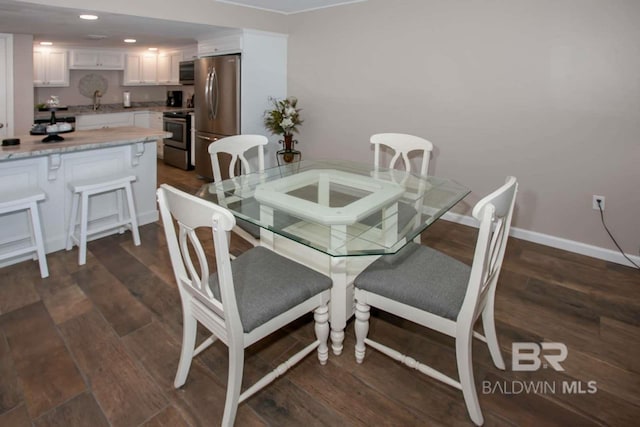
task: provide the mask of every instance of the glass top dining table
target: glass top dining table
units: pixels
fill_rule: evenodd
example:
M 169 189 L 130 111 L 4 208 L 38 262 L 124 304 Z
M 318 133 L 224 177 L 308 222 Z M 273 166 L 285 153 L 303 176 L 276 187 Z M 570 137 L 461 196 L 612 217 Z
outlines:
M 223 206 L 230 210 L 239 222 L 244 221 L 333 257 L 393 254 L 416 237 L 469 193 L 469 189 L 453 180 L 433 176 L 423 177 L 393 169 L 375 168 L 374 165 L 347 161 L 325 160 L 319 161 L 306 160 L 265 170 L 261 173 L 250 173 L 222 181 L 202 185 L 196 196 Z
M 203 185 L 197 192 L 197 196 L 225 207 L 234 215 L 238 223 L 251 228 L 259 235 L 261 245 L 331 277 L 332 283 L 330 306 L 331 344 L 334 355 L 342 354 L 346 322 L 354 314 L 353 279 L 378 257 L 396 253 L 467 195 L 470 189 L 452 180 L 433 176 L 422 177 L 398 170 L 377 168 L 372 165 L 345 161 L 313 161 L 306 160 Z

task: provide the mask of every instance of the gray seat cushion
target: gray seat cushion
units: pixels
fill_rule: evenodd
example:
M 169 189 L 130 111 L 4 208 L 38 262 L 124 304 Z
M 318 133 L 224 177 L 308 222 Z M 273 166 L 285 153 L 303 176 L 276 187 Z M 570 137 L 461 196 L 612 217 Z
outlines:
M 244 332 L 249 332 L 261 325 L 321 292 L 331 288 L 332 282 L 330 278 L 262 247 L 255 247 L 245 252 L 231 262 L 236 298 Z M 221 300 L 217 274 L 212 274 L 210 278 L 210 287 L 216 299 Z
M 382 256 L 355 278 L 355 287 L 452 320 L 456 320 L 464 299 L 468 284 L 471 267 L 434 249 L 411 242 L 395 255 Z

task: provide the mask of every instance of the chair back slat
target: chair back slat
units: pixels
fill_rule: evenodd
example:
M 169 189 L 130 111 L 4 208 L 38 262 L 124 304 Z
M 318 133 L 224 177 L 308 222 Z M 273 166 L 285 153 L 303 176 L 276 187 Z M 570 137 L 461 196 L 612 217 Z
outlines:
M 223 319 L 230 334 L 242 334 L 242 329 L 236 301 L 230 262 L 228 233 L 235 225 L 235 220 L 232 214 L 222 207 L 183 192 L 163 183 L 157 192 L 159 205 L 171 260 L 177 283 L 187 292 L 195 296 L 204 304 Z M 210 273 L 208 261 L 200 239 L 196 233 L 197 228 L 205 227 L 212 230 L 219 288 L 221 296 L 221 302 L 216 299 L 209 285 Z M 177 237 L 173 219 L 177 222 L 179 232 Z M 195 254 L 199 270 L 197 268 L 191 253 Z
M 240 161 L 242 168 L 242 173 L 247 174 L 253 172 L 250 163 L 246 156 L 247 151 L 257 146 L 258 156 L 258 160 L 257 171 L 261 173 L 264 169 L 264 146 L 268 143 L 268 139 L 262 135 L 235 135 L 220 139 L 209 145 L 208 151 L 210 155 L 213 173 L 215 181 L 218 182 L 222 180 L 222 174 L 218 157 L 218 153 L 225 153 L 231 156 L 228 173 L 230 178 L 235 177 L 235 173 L 237 162 Z
M 196 234 L 194 229 L 189 228 L 185 225 L 179 222 L 179 235 L 180 251 L 189 277 L 193 286 L 208 297 L 212 299 L 213 295 L 208 285 L 207 280 L 209 276 L 209 270 L 205 254 L 199 239 Z M 191 246 L 195 252 L 200 269 L 200 274 L 198 274 L 194 265 L 189 248 Z
M 430 154 L 433 149 L 433 144 L 429 141 L 420 137 L 406 134 L 396 133 L 382 133 L 371 136 L 370 141 L 374 146 L 374 161 L 376 169 L 380 167 L 381 146 L 385 146 L 389 148 L 394 152 L 388 166 L 389 169 L 399 168 L 398 162 L 401 158 L 404 164 L 404 169 L 407 173 L 411 172 L 412 167 L 408 154 L 413 151 L 422 151 L 422 159 L 420 169 L 420 176 L 427 176 L 430 156 Z
M 469 320 L 474 321 L 482 310 L 486 295 L 495 291 L 506 248 L 517 191 L 517 180 L 513 177 L 508 177 L 505 184 L 478 202 L 473 210 L 473 216 L 480 221 L 480 226 L 470 275 L 469 284 L 459 316 L 469 317 Z
M 489 255 L 487 259 L 485 283 L 491 275 L 493 275 L 499 268 L 499 263 L 500 245 L 506 245 L 506 237 L 504 233 L 505 229 L 505 223 L 504 218 L 498 218 L 494 225 L 491 239 L 488 250 Z

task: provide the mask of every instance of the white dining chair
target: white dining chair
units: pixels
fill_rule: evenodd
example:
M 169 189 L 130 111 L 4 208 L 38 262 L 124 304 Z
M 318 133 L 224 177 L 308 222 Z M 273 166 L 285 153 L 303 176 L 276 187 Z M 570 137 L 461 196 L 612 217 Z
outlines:
M 496 334 L 494 318 L 494 302 L 497 283 L 507 243 L 517 190 L 517 180 L 513 177 L 508 177 L 504 185 L 478 202 L 472 212 L 473 217 L 480 222 L 480 226 L 472 266 L 468 265 L 426 246 L 410 243 L 396 255 L 381 257 L 357 276 L 354 283 L 356 304 L 355 319 L 355 330 L 356 338 L 355 355 L 357 363 L 362 363 L 365 355 L 365 344 L 406 365 L 462 391 L 470 417 L 475 424 L 483 425 L 483 418 L 475 387 L 472 363 L 472 336 L 487 343 L 495 366 L 501 369 L 505 369 Z M 370 305 L 380 309 L 455 338 L 458 381 L 422 363 L 368 337 Z M 474 331 L 474 324 L 481 314 L 485 336 Z
M 320 363 L 324 365 L 328 359 L 328 302 L 330 297 L 331 279 L 317 272 L 262 247 L 252 248 L 230 262 L 228 234 L 235 224 L 235 219 L 227 209 L 163 184 L 157 191 L 159 205 L 171 261 L 181 298 L 183 314 L 183 335 L 181 355 L 174 383 L 177 389 L 185 384 L 193 358 L 219 339 L 229 348 L 229 366 L 226 397 L 222 422 L 223 427 L 233 425 L 238 405 L 271 382 L 316 349 Z M 314 314 L 316 339 L 241 393 L 244 359 L 244 349 L 313 310 Z M 216 272 L 211 275 L 203 246 L 196 233 L 197 228 L 209 228 L 213 235 Z M 212 335 L 196 347 L 197 323 L 207 328 Z
M 416 152 L 421 159 L 418 175 L 422 177 L 428 177 L 430 155 L 433 150 L 433 144 L 426 139 L 413 135 L 398 133 L 379 133 L 371 136 L 370 142 L 374 147 L 374 175 L 378 174 L 381 166 L 392 170 L 399 170 L 403 173 L 393 175 L 390 179 L 396 182 L 403 183 L 412 171 L 412 167 L 409 153 Z M 421 199 L 415 196 L 416 202 L 413 206 L 402 202 L 398 206 L 398 227 L 401 233 L 407 226 L 420 225 L 420 217 Z M 382 152 L 392 150 L 392 156 L 386 167 L 382 163 Z M 362 222 L 368 225 L 383 221 L 379 216 L 369 216 Z M 415 243 L 420 243 L 420 234 L 414 238 Z
M 408 173 L 412 172 L 411 162 L 409 158 L 409 153 L 416 151 L 420 152 L 421 159 L 419 175 L 424 177 L 428 175 L 430 155 L 433 150 L 433 144 L 429 141 L 423 138 L 413 135 L 398 133 L 379 133 L 371 136 L 370 143 L 374 145 L 374 165 L 376 169 L 382 166 L 381 159 L 381 153 L 385 147 L 393 151 L 392 157 L 386 167 L 390 169 L 396 168 L 401 160 L 404 165 L 403 169 Z
M 228 169 L 228 174 L 229 178 L 235 177 L 238 166 L 238 161 L 240 161 L 242 173 L 247 175 L 253 171 L 250 163 L 246 156 L 247 152 L 253 148 L 257 148 L 258 157 L 257 160 L 257 172 L 264 172 L 264 147 L 268 142 L 267 136 L 259 135 L 236 135 L 219 139 L 208 147 L 214 176 L 214 180 L 217 184 L 222 181 L 222 170 L 219 159 L 218 154 L 224 153 L 231 156 Z M 240 219 L 233 231 L 254 246 L 259 245 L 260 233 L 260 228 L 250 222 Z M 252 204 L 247 207 L 254 210 L 260 209 L 258 204 Z

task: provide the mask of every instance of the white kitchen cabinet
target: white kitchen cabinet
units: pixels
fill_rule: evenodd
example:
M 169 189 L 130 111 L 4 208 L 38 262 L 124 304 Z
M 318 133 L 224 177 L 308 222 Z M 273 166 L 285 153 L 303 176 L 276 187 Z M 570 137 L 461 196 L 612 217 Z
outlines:
M 163 113 L 157 112 L 146 111 L 144 112 L 134 112 L 134 126 L 159 130 L 163 130 Z M 162 160 L 163 157 L 163 139 L 159 139 L 157 142 L 157 157 Z
M 166 53 L 158 55 L 158 64 L 157 62 L 158 75 L 157 80 L 158 84 L 177 85 L 179 84 L 179 63 L 182 59 L 183 56 L 181 52 L 175 52 L 171 53 Z
M 207 40 L 199 41 L 197 47 L 197 52 L 199 57 L 206 56 L 214 56 L 241 52 L 243 49 L 243 36 L 240 32 L 239 34 L 233 34 L 222 36 Z
M 153 54 L 126 54 L 123 85 L 158 85 L 157 66 L 157 55 Z
M 139 112 L 134 112 L 134 126 L 158 130 L 162 130 L 163 122 L 162 124 L 163 116 L 163 112 L 145 111 L 141 111 Z
M 69 69 L 98 70 L 123 70 L 125 63 L 125 56 L 123 52 L 116 51 L 77 49 L 71 51 Z
M 68 54 L 66 50 L 45 49 L 41 50 L 34 50 L 33 54 L 34 74 L 34 87 L 69 87 L 69 81 Z
M 122 113 L 91 114 L 76 116 L 76 130 L 85 130 L 106 128 L 128 126 L 134 126 L 134 113 L 126 112 Z

